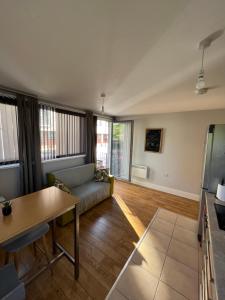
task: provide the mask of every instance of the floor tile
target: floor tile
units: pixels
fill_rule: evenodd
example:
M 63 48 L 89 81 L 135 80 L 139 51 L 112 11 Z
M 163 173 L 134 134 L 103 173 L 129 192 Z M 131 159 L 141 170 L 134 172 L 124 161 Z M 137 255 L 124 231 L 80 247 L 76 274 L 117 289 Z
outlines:
M 197 249 L 199 248 L 199 243 L 197 238 L 197 234 L 195 232 L 188 230 L 185 229 L 181 227 L 176 225 L 174 229 L 173 236 L 173 238 L 182 242 Z
M 152 247 L 149 247 L 148 243 L 143 242 L 140 247 L 136 250 L 132 258 L 132 261 L 136 264 L 140 266 L 158 278 L 160 277 L 165 259 L 165 254 Z
M 160 232 L 156 230 L 150 228 L 144 238 L 142 243 L 146 243 L 146 247 L 151 247 L 155 248 L 164 253 L 166 253 L 168 249 L 171 238 L 171 237 Z
M 173 224 L 175 223 L 177 218 L 177 214 L 174 213 L 164 209 L 160 208 L 158 211 L 157 216 L 158 217 L 164 220 Z
M 126 298 L 116 289 L 114 289 L 111 294 L 106 297 L 106 300 L 125 300 L 128 298 Z
M 174 228 L 174 224 L 173 224 L 158 217 L 156 217 L 152 223 L 151 226 L 151 228 L 159 231 L 170 236 L 172 235 Z
M 182 216 L 179 215 L 177 219 L 176 225 L 177 225 L 183 228 L 194 232 L 197 233 L 198 226 L 197 221 L 186 217 Z
M 184 296 L 180 294 L 173 289 L 171 288 L 167 285 L 162 282 L 159 282 L 159 283 L 154 300 L 188 300 Z
M 164 265 L 161 277 L 161 280 L 182 295 L 191 300 L 198 300 L 198 273 L 192 269 L 188 267 L 169 257 L 167 257 Z
M 139 266 L 133 265 L 130 263 L 120 278 L 116 287 L 118 290 L 130 300 L 153 300 L 156 290 L 158 282 L 158 279 Z
M 176 260 L 193 269 L 197 272 L 198 272 L 198 253 L 199 255 L 198 249 L 194 248 L 183 243 L 174 239 L 172 239 L 170 243 L 168 253 L 167 251 L 167 256 L 168 256 Z

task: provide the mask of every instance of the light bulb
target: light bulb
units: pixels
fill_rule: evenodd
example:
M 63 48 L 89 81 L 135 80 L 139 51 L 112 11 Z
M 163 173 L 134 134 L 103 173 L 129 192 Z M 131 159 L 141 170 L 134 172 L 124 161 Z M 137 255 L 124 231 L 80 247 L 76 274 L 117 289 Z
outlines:
M 199 73 L 199 75 L 197 79 L 196 88 L 198 90 L 204 89 L 206 85 L 205 82 L 204 77 L 204 73 L 202 69 Z

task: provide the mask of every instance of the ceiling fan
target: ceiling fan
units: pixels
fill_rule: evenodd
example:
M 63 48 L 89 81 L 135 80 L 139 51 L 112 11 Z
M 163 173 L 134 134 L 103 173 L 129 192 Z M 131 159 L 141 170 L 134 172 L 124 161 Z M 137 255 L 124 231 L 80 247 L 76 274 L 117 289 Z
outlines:
M 221 30 L 216 31 L 208 36 L 199 43 L 199 50 L 203 51 L 202 52 L 201 59 L 201 67 L 197 77 L 197 80 L 195 88 L 195 93 L 199 95 L 207 93 L 208 90 L 216 88 L 216 86 L 206 86 L 205 77 L 204 66 L 204 62 L 205 50 L 217 39 L 223 35 L 224 31 L 224 29 L 219 29 Z

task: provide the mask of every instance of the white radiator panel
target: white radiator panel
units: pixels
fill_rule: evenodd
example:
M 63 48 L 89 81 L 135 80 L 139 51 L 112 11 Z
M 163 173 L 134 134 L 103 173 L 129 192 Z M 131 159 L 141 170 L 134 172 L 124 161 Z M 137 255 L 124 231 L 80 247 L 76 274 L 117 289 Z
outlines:
M 137 177 L 140 178 L 145 179 L 147 178 L 147 174 L 148 168 L 147 166 L 137 165 L 132 165 L 132 175 L 133 177 Z

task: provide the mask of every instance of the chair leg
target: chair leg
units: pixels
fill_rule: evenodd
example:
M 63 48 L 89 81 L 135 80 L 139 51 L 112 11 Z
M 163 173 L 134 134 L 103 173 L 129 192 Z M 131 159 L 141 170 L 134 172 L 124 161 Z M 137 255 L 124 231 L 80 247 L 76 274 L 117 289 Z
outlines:
M 9 263 L 10 253 L 8 252 L 6 252 L 5 255 L 4 263 L 5 265 Z
M 43 248 L 47 262 L 50 269 L 51 275 L 53 275 L 53 271 L 50 263 L 51 259 L 48 249 L 46 238 L 44 235 L 41 239 L 42 240 Z
M 18 253 L 16 252 L 14 252 L 13 255 L 15 267 L 18 273 L 19 269 L 19 266 Z
M 35 242 L 32 244 L 34 257 L 37 257 L 37 251 L 36 246 L 36 242 Z

